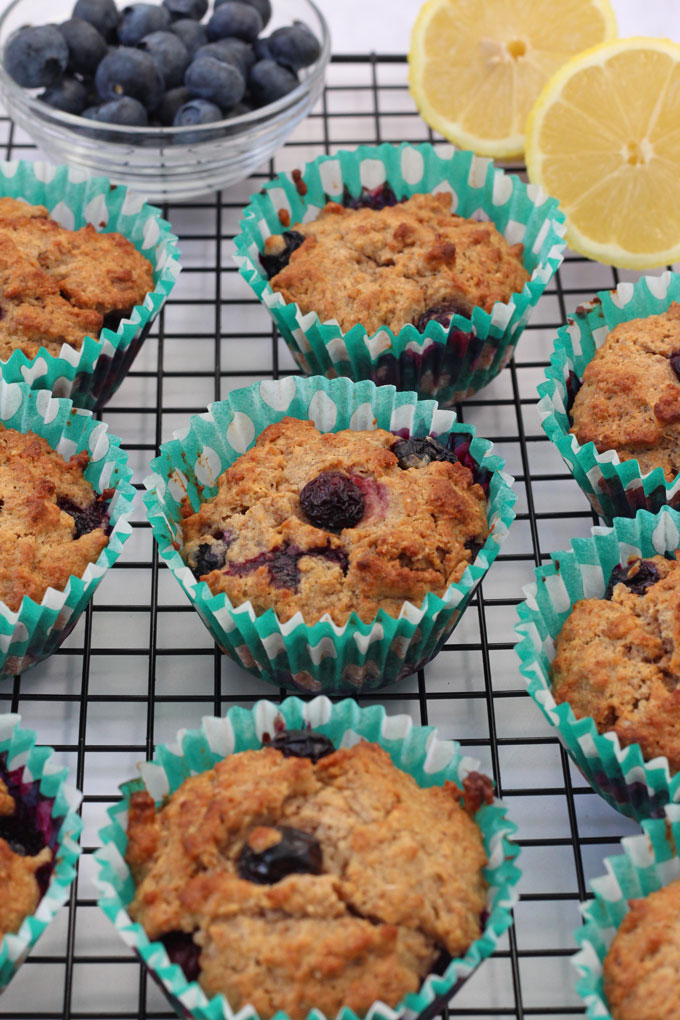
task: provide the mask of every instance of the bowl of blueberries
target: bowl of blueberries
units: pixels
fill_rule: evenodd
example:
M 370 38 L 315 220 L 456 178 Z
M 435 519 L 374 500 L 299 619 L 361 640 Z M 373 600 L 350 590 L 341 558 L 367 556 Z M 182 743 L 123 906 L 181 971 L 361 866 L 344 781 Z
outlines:
M 54 0 L 49 6 L 50 23 L 45 23 L 45 0 L 12 0 L 0 17 L 0 94 L 10 115 L 52 159 L 100 175 L 144 193 L 150 200 L 167 201 L 193 197 L 243 180 L 278 150 L 321 95 L 330 51 L 330 37 L 325 19 L 312 0 L 155 0 L 118 6 L 114 0 Z

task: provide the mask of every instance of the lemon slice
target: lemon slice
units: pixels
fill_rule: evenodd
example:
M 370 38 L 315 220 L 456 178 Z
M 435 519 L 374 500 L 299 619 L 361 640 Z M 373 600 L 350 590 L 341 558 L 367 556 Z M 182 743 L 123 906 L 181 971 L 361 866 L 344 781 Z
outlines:
M 492 157 L 513 157 L 523 154 L 526 118 L 535 99 L 552 74 L 573 55 L 617 35 L 616 22 L 609 0 L 428 0 L 420 11 L 412 32 L 409 59 L 409 86 L 420 112 L 429 125 L 458 146 Z
M 680 260 L 680 45 L 663 39 L 631 38 L 603 44 L 577 56 L 560 69 L 543 90 L 531 112 L 527 128 L 527 163 L 530 179 L 559 200 L 567 218 L 567 240 L 571 247 L 591 258 L 617 266 L 636 269 L 654 268 Z

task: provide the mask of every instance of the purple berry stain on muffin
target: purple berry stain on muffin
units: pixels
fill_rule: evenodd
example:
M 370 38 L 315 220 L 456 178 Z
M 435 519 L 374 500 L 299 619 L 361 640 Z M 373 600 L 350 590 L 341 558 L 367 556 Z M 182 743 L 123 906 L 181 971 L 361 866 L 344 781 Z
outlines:
M 227 529 L 214 532 L 211 537 L 216 541 L 201 543 L 190 558 L 189 563 L 191 569 L 197 579 L 210 573 L 215 570 L 220 570 L 225 566 L 227 550 L 236 537 L 232 531 Z
M 658 582 L 660 575 L 655 565 L 648 560 L 637 559 L 625 565 L 619 565 L 614 568 L 611 574 L 604 598 L 610 600 L 617 585 L 622 583 L 634 594 L 640 596 L 644 595 L 648 589 Z
M 273 826 L 261 827 L 252 830 L 237 859 L 237 872 L 242 879 L 258 884 L 274 884 L 291 874 L 322 874 L 322 851 L 319 842 L 313 835 L 290 826 Z
M 192 935 L 186 932 L 175 930 L 164 935 L 161 939 L 171 962 L 180 966 L 185 976 L 188 981 L 197 981 L 201 970 L 199 960 L 201 950 L 193 940 Z
M 354 210 L 368 208 L 377 211 L 389 206 L 393 206 L 405 200 L 397 198 L 395 191 L 386 182 L 370 190 L 363 185 L 359 196 L 352 196 L 345 185 L 343 196 L 343 205 Z
M 469 319 L 472 312 L 472 308 L 469 303 L 452 299 L 430 307 L 420 316 L 415 324 L 420 333 L 424 331 L 428 323 L 433 320 L 438 322 L 446 328 L 448 328 L 454 315 L 459 315 Z
M 286 757 L 306 758 L 315 763 L 322 758 L 334 753 L 335 749 L 334 744 L 326 735 L 309 730 L 299 729 L 292 729 L 279 732 L 269 741 L 269 745 L 282 753 Z
M 74 539 L 77 539 L 84 535 L 100 528 L 109 534 L 111 529 L 109 521 L 109 508 L 107 499 L 95 500 L 86 507 L 81 507 L 66 496 L 59 496 L 56 501 L 59 509 L 68 514 L 74 519 L 75 531 Z
M 570 421 L 572 420 L 571 413 L 575 398 L 581 387 L 581 381 L 574 371 L 570 369 L 566 382 L 567 404 L 566 408 Z
M 364 497 L 359 487 L 351 477 L 339 471 L 324 471 L 308 482 L 300 491 L 300 505 L 306 517 L 315 527 L 327 530 L 337 531 L 356 526 L 363 517 L 365 508 Z
M 398 440 L 392 447 L 392 451 L 397 458 L 400 467 L 404 470 L 425 467 L 430 463 L 436 461 L 454 463 L 458 462 L 458 457 L 432 436 L 424 436 Z
M 273 586 L 297 591 L 300 579 L 299 568 L 299 560 L 306 556 L 318 556 L 337 564 L 346 575 L 349 561 L 347 554 L 342 550 L 326 547 L 316 547 L 305 551 L 293 544 L 285 544 L 277 549 L 259 554 L 249 560 L 239 563 L 232 563 L 228 565 L 227 573 L 234 576 L 243 576 L 253 572 L 263 566 L 267 566 Z
M 23 768 L 11 770 L 7 769 L 7 756 L 4 752 L 0 757 L 0 778 L 14 802 L 14 808 L 11 814 L 0 816 L 0 837 L 6 841 L 14 853 L 21 856 L 36 856 L 46 845 L 54 852 L 58 842 L 58 826 L 52 816 L 54 800 L 41 795 L 39 788 L 39 781 L 23 782 Z M 45 895 L 54 866 L 54 860 L 35 871 L 35 876 L 41 895 Z
M 670 355 L 669 359 L 670 365 L 675 375 L 680 382 L 680 350 L 676 350 Z
M 293 230 L 283 231 L 281 237 L 284 243 L 284 247 L 281 251 L 274 253 L 260 253 L 260 262 L 268 278 L 271 279 L 287 266 L 290 260 L 291 254 L 301 246 L 305 242 L 305 237 L 297 231 Z

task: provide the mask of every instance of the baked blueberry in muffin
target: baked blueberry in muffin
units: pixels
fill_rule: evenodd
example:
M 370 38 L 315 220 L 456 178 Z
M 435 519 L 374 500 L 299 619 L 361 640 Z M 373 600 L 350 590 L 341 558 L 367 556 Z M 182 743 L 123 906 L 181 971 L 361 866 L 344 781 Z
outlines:
M 384 430 L 320 433 L 311 422 L 287 418 L 265 429 L 254 446 L 219 477 L 217 494 L 194 511 L 186 499 L 183 508 L 183 556 L 197 578 L 205 581 L 213 593 L 225 592 L 234 606 L 249 600 L 258 614 L 272 607 L 283 621 L 300 611 L 306 623 L 315 621 L 327 613 L 340 625 L 355 611 L 362 620 L 371 621 L 380 609 L 397 616 L 406 600 L 419 604 L 429 591 L 442 596 L 451 583 L 459 580 L 488 535 L 484 472 L 477 472 L 469 453 L 460 453 L 467 463 L 433 437 L 400 438 Z
M 316 757 L 317 743 L 309 741 L 310 757 L 300 756 L 301 733 L 288 737 L 280 733 L 267 746 L 230 755 L 209 771 L 189 778 L 158 808 L 147 791 L 134 793 L 129 801 L 127 858 L 137 889 L 128 911 L 152 940 L 162 940 L 189 979 L 197 979 L 206 995 L 224 994 L 234 1012 L 251 1003 L 263 1020 L 284 1009 L 293 1020 L 303 1020 L 314 1007 L 333 1018 L 344 1004 L 362 1016 L 376 999 L 394 1007 L 407 992 L 416 991 L 444 954 L 460 956 L 481 933 L 486 902 L 485 855 L 481 833 L 472 816 L 493 795 L 489 779 L 471 773 L 462 792 L 453 783 L 422 789 L 378 745 L 364 742 Z M 282 753 L 286 745 L 296 748 L 293 755 Z

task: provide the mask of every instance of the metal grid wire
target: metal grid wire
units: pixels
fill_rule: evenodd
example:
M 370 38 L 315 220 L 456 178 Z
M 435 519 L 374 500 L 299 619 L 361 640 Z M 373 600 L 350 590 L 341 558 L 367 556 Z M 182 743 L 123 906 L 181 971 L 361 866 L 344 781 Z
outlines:
M 552 731 L 526 693 L 513 651 L 515 608 L 534 568 L 575 535 L 586 535 L 594 520 L 584 497 L 539 427 L 535 397 L 558 325 L 598 288 L 615 286 L 620 274 L 571 254 L 542 299 L 511 363 L 488 387 L 458 408 L 459 415 L 494 442 L 516 480 L 518 516 L 505 546 L 446 647 L 426 669 L 362 703 L 381 701 L 390 712 L 408 712 L 418 723 L 434 723 L 443 737 L 455 737 L 495 780 L 520 831 L 522 877 L 514 928 L 454 999 L 447 1013 L 450 1017 L 563 1018 L 583 1015 L 569 961 L 588 880 L 603 872 L 602 859 L 635 825 L 601 802 L 571 765 Z M 51 744 L 83 793 L 84 851 L 72 897 L 0 1000 L 0 1018 L 22 1020 L 165 1020 L 175 1015 L 96 905 L 92 855 L 107 807 L 156 743 L 171 740 L 180 726 L 198 726 L 202 715 L 223 714 L 229 706 L 284 694 L 239 669 L 219 651 L 167 569 L 160 569 L 151 533 L 138 504 L 132 538 L 68 641 L 52 658 L 0 690 L 0 711 L 18 711 L 43 743 Z M 329 68 L 327 88 L 318 106 L 266 168 L 242 184 L 205 199 L 164 208 L 180 240 L 184 270 L 171 298 L 127 379 L 101 415 L 129 453 L 138 489 L 160 442 L 209 403 L 254 380 L 294 373 L 295 365 L 265 311 L 239 277 L 230 257 L 241 211 L 251 193 L 275 172 L 295 168 L 317 155 L 364 143 L 435 140 L 416 112 L 406 86 L 405 57 L 398 55 L 335 56 Z M 32 143 L 6 118 L 0 120 L 0 143 L 9 158 L 35 158 Z

